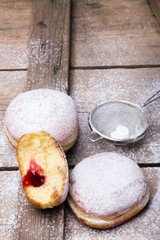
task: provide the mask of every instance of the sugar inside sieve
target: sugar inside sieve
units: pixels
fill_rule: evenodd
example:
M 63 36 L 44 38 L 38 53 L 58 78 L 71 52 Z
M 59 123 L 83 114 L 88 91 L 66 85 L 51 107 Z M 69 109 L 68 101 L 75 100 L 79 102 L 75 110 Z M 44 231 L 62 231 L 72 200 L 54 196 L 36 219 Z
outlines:
M 160 91 L 159 91 L 155 94 L 144 103 L 142 107 L 141 107 L 136 104 L 126 101 L 111 101 L 103 103 L 97 106 L 89 113 L 88 121 L 90 127 L 92 131 L 88 138 L 93 142 L 95 142 L 98 140 L 103 138 L 113 142 L 117 144 L 126 144 L 135 142 L 144 137 L 149 126 L 149 122 L 146 114 L 142 108 L 157 99 L 160 98 L 160 96 L 153 99 Z
M 93 132 L 90 136 L 90 138 L 92 141 L 96 141 L 100 138 L 93 139 L 91 136 L 94 133 L 98 134 L 100 137 L 120 144 L 134 142 L 138 140 L 143 137 L 146 132 L 147 128 L 148 130 L 149 124 L 148 119 L 142 108 L 141 109 L 138 105 L 125 101 L 110 101 L 97 106 L 90 112 L 89 117 L 89 124 Z

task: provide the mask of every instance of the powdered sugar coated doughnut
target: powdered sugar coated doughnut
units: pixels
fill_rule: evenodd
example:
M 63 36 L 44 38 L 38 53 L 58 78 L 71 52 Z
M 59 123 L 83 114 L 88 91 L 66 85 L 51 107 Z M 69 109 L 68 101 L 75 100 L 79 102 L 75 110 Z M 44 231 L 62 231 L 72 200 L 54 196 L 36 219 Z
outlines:
M 21 136 L 27 133 L 32 133 L 40 131 L 43 131 L 48 133 L 56 139 L 62 146 L 65 151 L 69 150 L 73 145 L 77 139 L 78 129 L 78 120 L 76 108 L 75 104 L 72 98 L 66 94 L 56 90 L 46 89 L 37 89 L 22 93 L 15 98 L 10 104 L 7 108 L 4 121 L 5 131 L 11 143 L 16 147 L 17 143 Z
M 70 186 L 68 202 L 77 217 L 83 222 L 93 227 L 102 228 L 107 228 L 118 225 L 132 217 L 140 211 L 146 204 L 149 198 L 149 193 L 146 180 L 141 170 L 137 164 L 128 158 L 116 153 L 110 152 L 95 155 L 85 159 L 76 166 L 72 171 L 70 177 Z

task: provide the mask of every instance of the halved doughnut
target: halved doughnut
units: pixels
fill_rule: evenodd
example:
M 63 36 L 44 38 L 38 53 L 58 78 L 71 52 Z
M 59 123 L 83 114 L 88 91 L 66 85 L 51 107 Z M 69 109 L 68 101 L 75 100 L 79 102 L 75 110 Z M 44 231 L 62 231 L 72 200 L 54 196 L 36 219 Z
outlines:
M 51 208 L 59 205 L 66 199 L 68 191 L 68 166 L 66 158 L 64 153 L 61 147 L 57 141 L 52 137 L 48 134 L 44 132 L 39 132 L 32 134 L 26 134 L 22 136 L 18 142 L 17 149 L 17 157 L 19 164 L 19 170 L 20 170 L 23 187 L 27 198 L 31 204 L 38 208 L 44 209 L 45 208 Z

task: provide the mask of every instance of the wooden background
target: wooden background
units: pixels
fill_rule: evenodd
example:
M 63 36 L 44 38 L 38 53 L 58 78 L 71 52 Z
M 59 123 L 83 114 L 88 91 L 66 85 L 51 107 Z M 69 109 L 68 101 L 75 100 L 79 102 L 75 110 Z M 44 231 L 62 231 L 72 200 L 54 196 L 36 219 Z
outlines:
M 145 110 L 149 117 L 151 125 L 146 137 L 138 143 L 123 147 L 110 144 L 103 140 L 92 144 L 88 138 L 90 131 L 87 118 L 90 110 L 97 104 L 106 100 L 121 99 L 135 102 L 141 105 L 155 92 L 160 89 L 160 0 L 154 0 L 73 0 L 0 0 L 0 7 L 0 143 L 0 182 L 1 186 L 0 197 L 0 240 L 20 239 L 25 240 L 42 239 L 95 240 L 99 239 L 116 240 L 160 240 L 160 234 L 160 101 L 158 100 L 147 106 Z M 57 208 L 45 210 L 39 210 L 32 207 L 25 198 L 21 184 L 16 155 L 16 151 L 9 143 L 4 133 L 3 122 L 5 111 L 11 100 L 21 92 L 38 88 L 47 88 L 58 89 L 72 96 L 76 103 L 79 115 L 79 124 L 80 128 L 78 140 L 74 147 L 67 153 L 68 164 L 71 169 L 84 158 L 94 154 L 106 151 L 114 151 L 126 155 L 139 164 L 148 180 L 151 193 L 151 197 L 148 205 L 142 212 L 132 219 L 118 227 L 107 230 L 92 229 L 80 223 L 73 214 L 66 202 Z

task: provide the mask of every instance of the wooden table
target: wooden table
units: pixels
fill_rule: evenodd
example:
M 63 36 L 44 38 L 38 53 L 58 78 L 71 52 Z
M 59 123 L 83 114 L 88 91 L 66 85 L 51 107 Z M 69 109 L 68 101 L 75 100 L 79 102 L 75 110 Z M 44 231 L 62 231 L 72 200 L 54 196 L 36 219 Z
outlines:
M 0 182 L 1 186 L 0 197 L 0 239 L 6 240 L 15 239 L 27 240 L 40 239 L 95 240 L 99 239 L 116 240 L 160 240 L 160 100 L 154 102 L 146 107 L 146 111 L 150 118 L 151 126 L 145 138 L 139 142 L 128 146 L 115 146 L 103 140 L 92 144 L 88 138 L 90 131 L 87 119 L 89 110 L 96 104 L 107 100 L 120 99 L 136 102 L 141 105 L 150 96 L 160 88 L 160 0 L 154 0 L 72 0 L 51 0 L 0 0 L 0 7 L 0 143 Z M 22 189 L 16 156 L 16 151 L 9 143 L 4 133 L 3 125 L 4 113 L 11 100 L 23 91 L 42 87 L 47 88 L 58 89 L 71 95 L 76 103 L 79 114 L 79 122 L 80 128 L 78 140 L 74 147 L 67 154 L 68 163 L 71 169 L 84 158 L 94 154 L 106 151 L 114 151 L 126 155 L 139 164 L 148 180 L 151 196 L 149 203 L 145 209 L 135 217 L 118 227 L 107 230 L 92 229 L 80 223 L 73 214 L 66 202 L 60 206 L 50 210 L 39 210 L 32 207 L 26 200 Z

